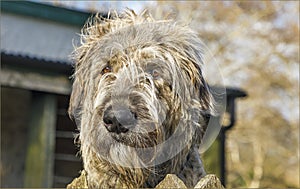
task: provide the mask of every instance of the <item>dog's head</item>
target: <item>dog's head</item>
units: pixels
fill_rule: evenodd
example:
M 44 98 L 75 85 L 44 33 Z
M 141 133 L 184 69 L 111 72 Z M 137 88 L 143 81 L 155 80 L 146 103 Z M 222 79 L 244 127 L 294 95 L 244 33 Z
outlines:
M 171 21 L 156 21 L 147 14 L 137 15 L 131 11 L 127 11 L 124 15 L 110 19 L 95 18 L 86 25 L 82 31 L 82 44 L 74 50 L 75 69 L 73 89 L 71 96 L 69 111 L 76 121 L 80 132 L 81 147 L 83 155 L 85 150 L 91 150 L 100 158 L 125 166 L 151 166 L 155 163 L 161 163 L 175 156 L 180 150 L 200 142 L 207 126 L 207 116 L 212 112 L 212 98 L 207 85 L 201 73 L 202 57 L 202 44 L 195 33 L 185 26 L 180 26 Z

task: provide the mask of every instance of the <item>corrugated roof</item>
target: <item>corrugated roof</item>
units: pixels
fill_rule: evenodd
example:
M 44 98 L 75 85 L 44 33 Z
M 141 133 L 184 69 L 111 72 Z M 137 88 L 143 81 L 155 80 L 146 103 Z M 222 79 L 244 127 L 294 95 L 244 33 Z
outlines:
M 79 36 L 76 34 L 80 32 L 80 26 L 67 25 L 51 21 L 44 20 L 36 18 L 1 12 L 1 52 L 8 54 L 19 56 L 26 56 L 38 59 L 45 60 L 53 62 L 58 62 L 66 64 L 71 64 L 69 56 L 73 50 L 73 42 L 76 44 L 79 40 Z

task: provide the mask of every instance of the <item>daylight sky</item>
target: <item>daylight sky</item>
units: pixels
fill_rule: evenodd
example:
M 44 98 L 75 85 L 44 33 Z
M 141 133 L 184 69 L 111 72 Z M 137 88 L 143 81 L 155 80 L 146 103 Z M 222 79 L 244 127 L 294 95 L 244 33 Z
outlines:
M 54 1 L 34 0 L 30 0 L 32 1 L 41 3 L 52 4 L 58 4 L 65 7 L 77 10 L 81 10 L 84 11 L 92 8 L 100 11 L 119 10 L 117 11 L 122 10 L 127 7 L 132 9 L 136 11 L 137 12 L 141 12 L 146 4 L 153 4 L 156 2 L 154 1 L 56 1 L 58 0 Z

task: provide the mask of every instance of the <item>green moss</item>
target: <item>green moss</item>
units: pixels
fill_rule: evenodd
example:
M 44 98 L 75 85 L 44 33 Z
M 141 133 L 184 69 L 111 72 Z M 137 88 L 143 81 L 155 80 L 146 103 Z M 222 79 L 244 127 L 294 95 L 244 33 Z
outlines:
M 211 146 L 207 151 L 202 154 L 202 158 L 206 172 L 209 174 L 216 174 L 220 179 L 220 153 L 219 155 L 220 149 L 220 142 L 219 140 L 215 140 Z

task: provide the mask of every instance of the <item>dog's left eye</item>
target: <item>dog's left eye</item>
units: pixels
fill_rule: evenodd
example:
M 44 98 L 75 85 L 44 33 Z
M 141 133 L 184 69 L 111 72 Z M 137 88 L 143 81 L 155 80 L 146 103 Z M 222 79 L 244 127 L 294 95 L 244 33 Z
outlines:
M 152 70 L 151 74 L 153 78 L 158 78 L 160 75 L 159 71 L 155 69 L 153 70 Z
M 112 71 L 112 68 L 110 66 L 106 66 L 101 72 L 102 75 L 106 73 L 108 73 Z

